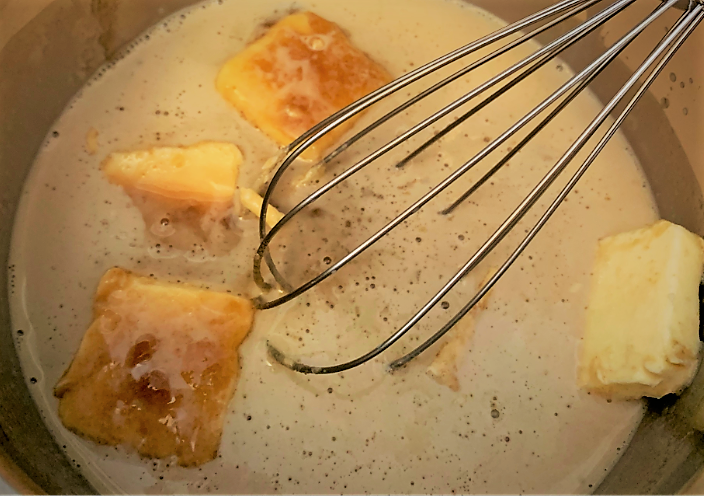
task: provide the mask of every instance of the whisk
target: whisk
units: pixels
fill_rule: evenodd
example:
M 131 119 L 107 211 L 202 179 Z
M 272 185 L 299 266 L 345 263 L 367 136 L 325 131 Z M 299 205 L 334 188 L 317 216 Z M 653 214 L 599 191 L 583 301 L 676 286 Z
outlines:
M 400 368 L 432 346 L 468 313 L 504 274 L 543 227 L 607 144 L 662 70 L 704 18 L 704 0 L 665 0 L 632 29 L 583 70 L 570 79 L 478 153 L 353 250 L 318 275 L 296 288 L 291 287 L 278 270 L 268 250 L 271 241 L 294 216 L 351 176 L 444 117 L 490 90 L 491 94 L 424 143 L 398 164 L 402 165 L 567 49 L 639 0 L 617 0 L 579 25 L 488 80 L 423 120 L 365 157 L 305 198 L 268 231 L 265 221 L 270 199 L 281 178 L 297 157 L 323 135 L 383 99 L 450 64 L 508 38 L 509 42 L 417 94 L 354 135 L 324 158 L 323 163 L 330 161 L 376 128 L 426 97 L 465 75 L 604 0 L 563 0 L 557 3 L 443 56 L 408 73 L 355 102 L 321 122 L 283 149 L 263 199 L 259 224 L 261 242 L 254 259 L 254 280 L 265 291 L 271 289 L 262 276 L 262 261 L 285 294 L 269 301 L 260 296 L 254 303 L 260 309 L 272 308 L 298 297 L 338 271 L 415 213 L 526 126 L 543 114 L 548 113 L 509 153 L 487 172 L 465 193 L 441 213 L 448 214 L 484 184 L 567 106 L 642 32 L 671 8 L 679 7 L 683 13 L 644 61 L 561 157 L 505 220 L 454 275 L 404 325 L 373 349 L 353 360 L 328 366 L 310 366 L 288 357 L 272 344 L 268 343 L 269 354 L 284 366 L 301 373 L 324 374 L 342 372 L 367 362 L 394 345 L 443 299 L 446 294 L 484 259 L 527 213 L 590 140 L 620 103 L 627 100 L 626 105 L 572 176 L 514 250 L 464 307 L 443 326 L 413 350 L 388 364 L 391 370 Z

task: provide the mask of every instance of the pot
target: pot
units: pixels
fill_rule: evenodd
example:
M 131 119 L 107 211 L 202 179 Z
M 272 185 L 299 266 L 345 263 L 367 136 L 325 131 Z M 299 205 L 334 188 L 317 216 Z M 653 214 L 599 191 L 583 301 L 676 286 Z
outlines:
M 27 388 L 15 350 L 8 306 L 7 262 L 13 219 L 24 179 L 48 130 L 69 100 L 97 70 L 143 30 L 168 15 L 195 2 L 183 0 L 0 0 L 0 259 L 4 268 L 0 272 L 0 477 L 14 490 L 24 493 L 91 493 L 95 490 L 71 464 L 44 425 Z M 704 236 L 704 88 L 704 27 L 700 27 L 678 54 L 622 127 L 646 174 L 662 217 Z M 648 402 L 648 411 L 625 453 L 595 491 L 599 493 L 671 493 L 697 489 L 696 477 L 704 463 L 704 439 L 697 428 L 704 428 L 704 413 L 700 412 L 704 399 L 704 372 L 700 372 L 691 387 L 681 396 Z M 606 29 L 589 36 L 583 49 L 567 53 L 563 58 L 575 71 L 586 67 L 621 30 L 628 29 L 657 4 L 656 0 L 641 0 Z M 641 40 L 616 62 L 591 86 L 596 95 L 605 102 L 651 48 Z M 511 22 L 549 4 L 550 0 L 473 0 L 475 4 Z M 657 22 L 661 33 L 678 16 L 675 10 Z M 567 31 L 569 23 L 559 28 Z

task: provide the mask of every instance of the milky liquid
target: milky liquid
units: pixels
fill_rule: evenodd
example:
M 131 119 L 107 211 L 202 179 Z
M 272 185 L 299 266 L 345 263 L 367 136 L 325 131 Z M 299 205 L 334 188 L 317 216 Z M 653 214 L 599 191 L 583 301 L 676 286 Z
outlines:
M 334 1 L 210 1 L 173 16 L 141 37 L 120 60 L 101 69 L 58 119 L 29 176 L 17 218 L 11 257 L 11 305 L 16 342 L 30 388 L 46 422 L 69 456 L 99 491 L 136 493 L 227 492 L 241 493 L 286 492 L 586 492 L 603 478 L 627 443 L 642 414 L 641 402 L 609 402 L 577 390 L 575 371 L 595 246 L 600 237 L 644 225 L 658 218 L 649 189 L 624 137 L 617 135 L 537 238 L 495 287 L 460 369 L 460 393 L 455 393 L 431 380 L 424 372 L 438 349 L 437 345 L 395 375 L 383 367 L 436 330 L 469 299 L 478 282 L 511 251 L 530 224 L 520 223 L 515 233 L 457 287 L 408 337 L 381 357 L 352 371 L 330 376 L 303 376 L 267 363 L 265 339 L 311 364 L 326 365 L 360 356 L 404 323 L 471 255 L 559 157 L 600 108 L 596 99 L 586 94 L 450 217 L 437 214 L 497 160 L 493 155 L 390 236 L 318 288 L 284 306 L 258 314 L 252 332 L 241 348 L 242 375 L 230 407 L 218 458 L 199 468 L 179 468 L 173 462 L 144 460 L 126 450 L 97 446 L 66 431 L 58 419 L 52 389 L 69 363 L 91 319 L 92 297 L 101 275 L 113 265 L 161 279 L 246 294 L 251 290 L 251 259 L 257 243 L 256 220 L 246 215 L 237 223 L 243 238 L 230 254 L 214 256 L 198 247 L 187 253 L 164 249 L 147 236 L 141 214 L 124 191 L 106 181 L 98 167 L 109 152 L 219 140 L 235 143 L 244 153 L 240 185 L 253 186 L 264 162 L 277 151 L 274 144 L 239 116 L 214 89 L 214 81 L 220 66 L 260 32 L 262 24 L 295 8 L 309 9 L 342 26 L 356 44 L 396 76 L 501 26 L 500 20 L 459 2 L 439 0 Z M 303 218 L 310 229 L 282 233 L 281 268 L 295 278 L 313 274 L 372 232 L 472 156 L 571 75 L 569 69 L 556 60 L 408 165 L 397 170 L 391 161 L 370 168 L 321 201 L 319 210 Z M 484 81 L 497 66 L 490 64 L 448 91 L 395 120 L 347 158 L 358 157 L 390 139 L 445 102 Z M 310 188 L 278 195 L 276 204 L 286 210 Z M 85 137 L 92 127 L 99 132 L 97 154 L 88 154 Z M 384 109 L 369 112 L 356 126 L 367 123 Z M 513 138 L 499 148 L 503 153 L 519 139 Z M 535 49 L 534 45 L 522 48 L 515 57 Z M 390 153 L 397 160 L 408 147 Z

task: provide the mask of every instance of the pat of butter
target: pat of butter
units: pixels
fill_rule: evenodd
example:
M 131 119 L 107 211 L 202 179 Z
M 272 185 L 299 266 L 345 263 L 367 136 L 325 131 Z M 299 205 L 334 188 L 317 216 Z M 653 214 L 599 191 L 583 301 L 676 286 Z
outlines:
M 254 190 L 246 188 L 240 188 L 240 200 L 243 206 L 259 218 L 263 202 L 263 198 L 254 191 Z M 284 215 L 271 205 L 268 205 L 266 223 L 269 228 L 273 228 L 283 217 Z
M 159 147 L 148 150 L 123 153 L 113 153 L 103 162 L 103 171 L 112 183 L 173 199 L 201 202 L 230 202 L 234 194 L 242 155 L 236 146 L 230 143 L 202 142 L 188 147 Z
M 251 328 L 254 312 L 250 301 L 230 294 L 201 289 L 183 284 L 166 283 L 138 276 L 117 267 L 106 272 L 98 284 L 93 307 L 93 322 L 84 335 L 75 357 L 55 387 L 54 393 L 59 399 L 58 416 L 69 430 L 101 444 L 132 446 L 144 457 L 167 458 L 175 455 L 179 464 L 185 466 L 199 465 L 216 458 L 230 400 L 235 392 L 239 374 L 239 347 Z
M 216 87 L 223 97 L 239 110 L 252 123 L 280 144 L 286 145 L 313 126 L 344 107 L 392 80 L 386 70 L 353 45 L 337 25 L 311 12 L 298 12 L 281 19 L 264 35 L 226 63 L 217 76 Z M 324 151 L 353 125 L 354 117 L 323 136 L 302 154 L 302 159 L 319 160 Z
M 580 386 L 609 397 L 628 399 L 645 396 L 658 398 L 667 394 L 680 391 L 690 383 L 697 369 L 700 346 L 699 335 L 699 311 L 698 290 L 704 267 L 704 241 L 682 227 L 666 221 L 659 221 L 652 226 L 606 238 L 599 243 L 593 277 L 578 376 Z

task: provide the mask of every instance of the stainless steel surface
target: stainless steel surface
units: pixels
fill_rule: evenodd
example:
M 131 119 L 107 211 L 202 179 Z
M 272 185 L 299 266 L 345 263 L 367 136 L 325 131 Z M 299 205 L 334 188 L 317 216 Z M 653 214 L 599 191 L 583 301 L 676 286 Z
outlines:
M 5 267 L 0 270 L 0 476 L 19 492 L 84 493 L 93 492 L 44 427 L 24 381 L 14 349 L 14 333 L 8 315 L 6 262 L 11 227 L 22 183 L 41 142 L 68 101 L 100 65 L 114 57 L 122 46 L 144 29 L 182 7 L 196 2 L 187 0 L 0 0 L 0 259 Z M 639 158 L 663 217 L 704 235 L 704 142 L 704 88 L 703 30 L 699 28 L 667 67 L 677 81 L 675 85 L 670 77 L 658 78 L 621 126 Z M 704 402 L 704 376 L 702 372 L 681 399 L 669 398 L 649 404 L 649 412 L 624 455 L 598 489 L 602 493 L 674 493 L 686 485 L 704 464 L 704 445 L 701 434 L 693 429 Z M 638 0 L 615 20 L 613 29 L 599 30 L 586 37 L 580 50 L 567 50 L 560 55 L 577 72 L 581 71 L 619 37 L 657 7 L 659 0 Z M 653 37 L 649 44 L 637 39 L 590 87 L 606 103 L 652 49 Z M 511 22 L 551 5 L 552 0 L 472 0 L 476 4 Z M 680 14 L 674 10 L 663 15 L 652 29 L 659 38 Z M 586 19 L 578 17 L 556 28 L 565 33 Z M 551 42 L 541 34 L 538 40 L 545 44 Z
M 411 139 L 423 130 L 513 75 L 519 74 L 417 149 L 421 150 L 529 76 L 537 69 L 605 23 L 632 4 L 635 0 L 619 0 L 542 48 L 487 81 L 406 131 L 352 166 L 307 197 L 290 211 L 267 233 L 266 226 L 268 203 L 282 177 L 297 157 L 328 132 L 378 101 L 456 60 L 559 13 L 565 13 L 555 20 L 492 52 L 431 87 L 376 121 L 344 143 L 322 161 L 328 162 L 380 125 L 418 101 L 489 61 L 581 12 L 595 2 L 564 0 L 413 71 L 333 115 L 288 146 L 282 161 L 266 191 L 260 215 L 260 235 L 262 240 L 254 261 L 254 280 L 265 290 L 270 288 L 261 275 L 261 262 L 265 257 L 270 270 L 282 289 L 290 288 L 277 269 L 267 250 L 274 236 L 304 208 L 397 146 Z M 635 87 L 636 92 L 581 166 L 516 249 L 470 301 L 440 329 L 409 353 L 393 361 L 389 366 L 392 371 L 403 366 L 434 344 L 465 316 L 506 272 L 552 215 L 616 132 L 655 79 L 704 17 L 704 6 L 694 2 L 588 127 L 505 221 L 450 280 L 398 330 L 370 351 L 350 361 L 327 366 L 311 366 L 286 356 L 272 344 L 268 343 L 270 355 L 287 368 L 305 374 L 327 374 L 345 371 L 369 361 L 391 347 L 416 325 L 472 270 L 495 248 L 529 211 L 605 122 L 609 116 Z M 667 11 L 678 4 L 679 0 L 667 0 L 590 64 L 444 180 L 372 236 L 317 276 L 271 301 L 257 300 L 259 309 L 273 308 L 299 296 L 338 271 L 406 220 L 540 115 L 557 104 L 558 108 L 552 111 L 511 154 L 515 154 L 593 80 L 634 40 Z M 478 182 L 483 183 L 509 160 L 504 159 Z M 408 157 L 396 164 L 397 168 L 408 161 Z M 450 212 L 459 202 L 455 203 L 443 212 Z M 647 74 L 645 81 L 639 85 L 639 80 Z

